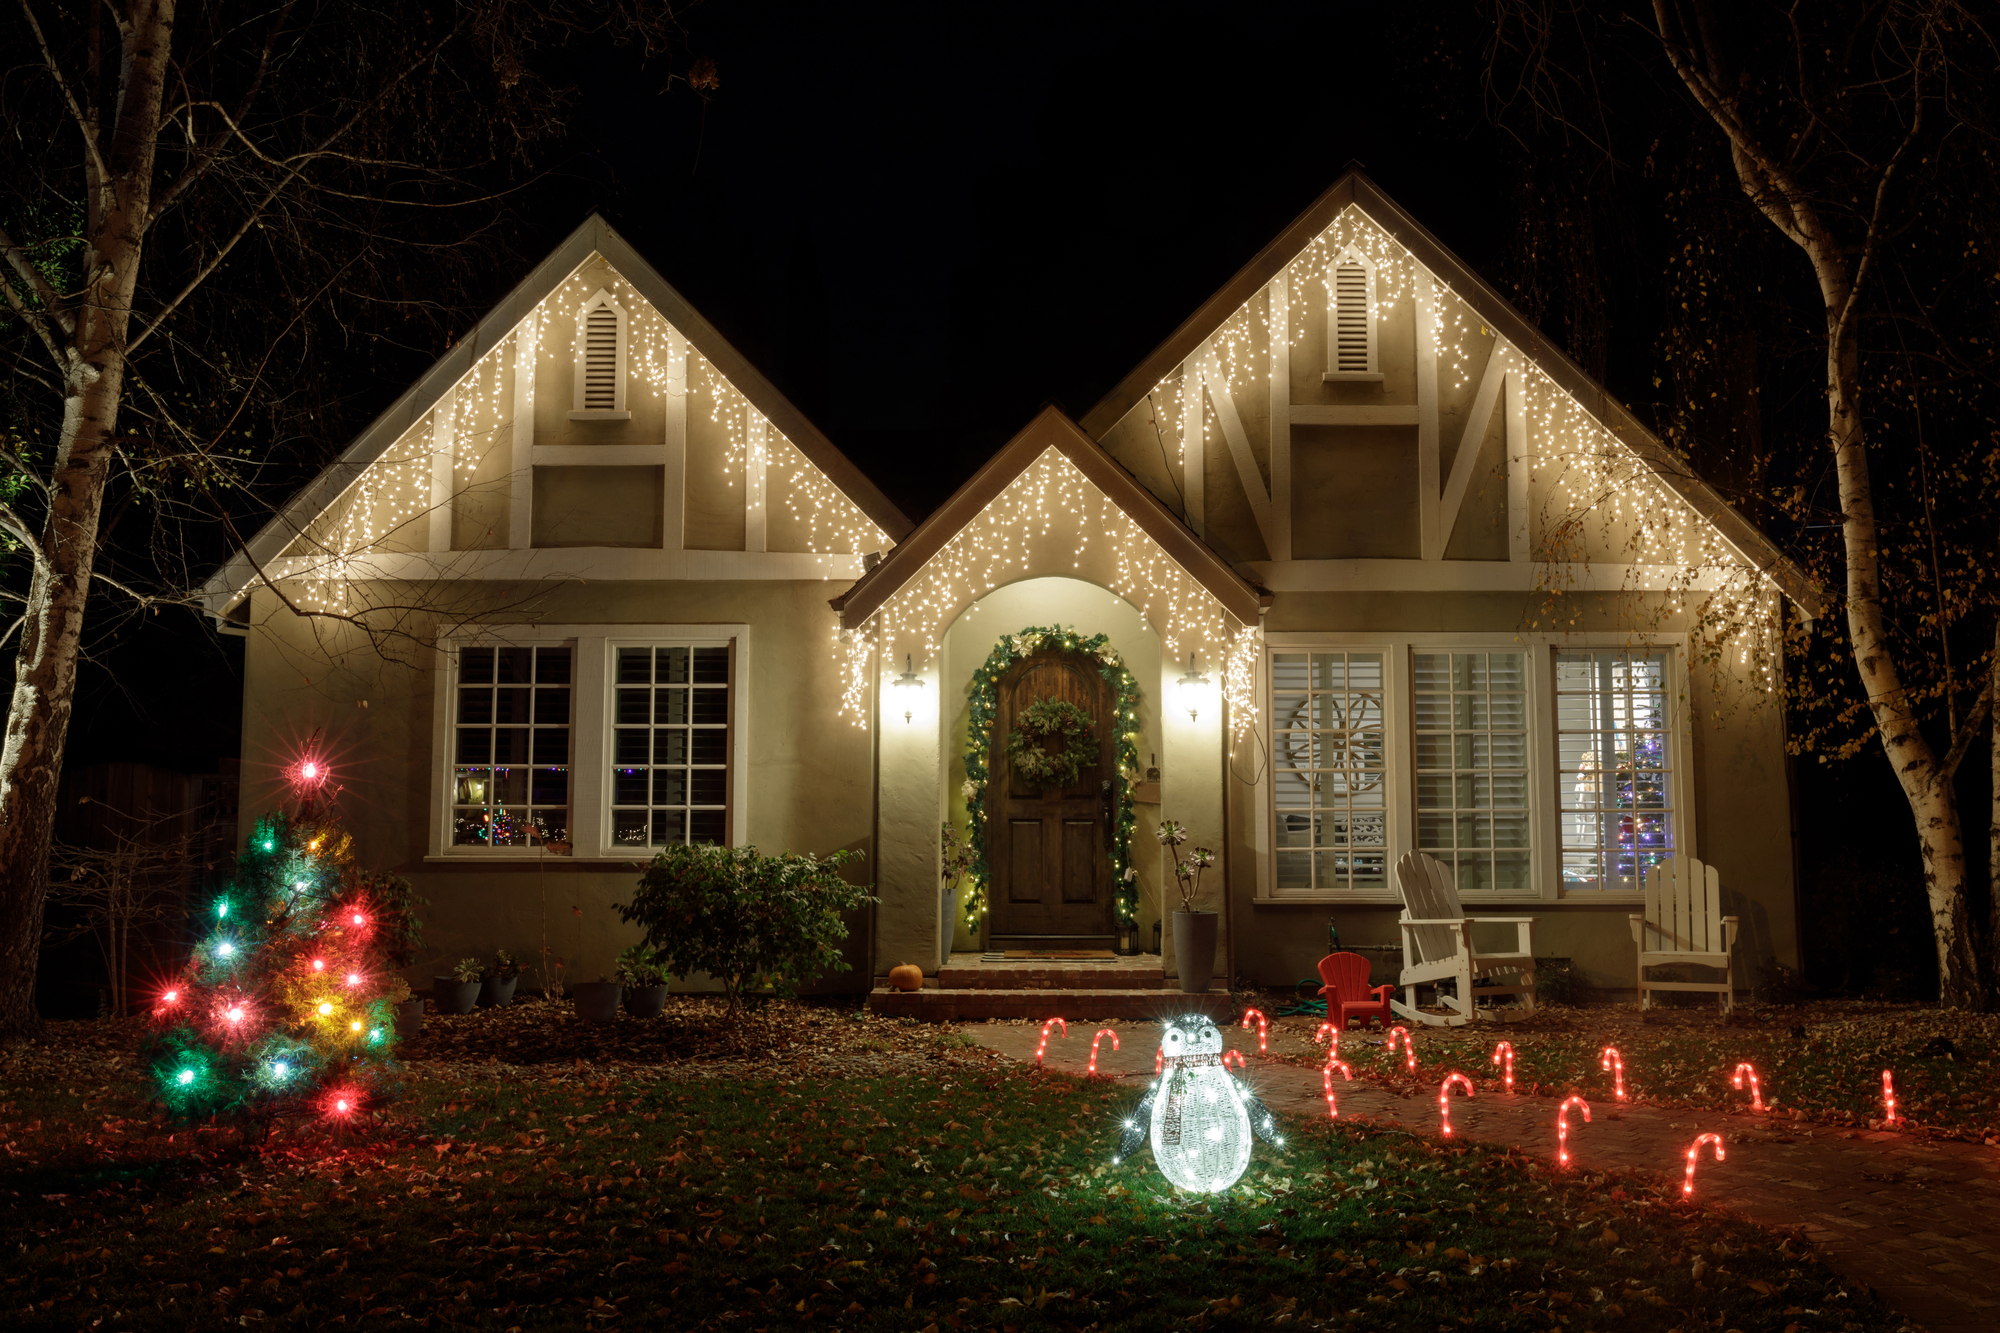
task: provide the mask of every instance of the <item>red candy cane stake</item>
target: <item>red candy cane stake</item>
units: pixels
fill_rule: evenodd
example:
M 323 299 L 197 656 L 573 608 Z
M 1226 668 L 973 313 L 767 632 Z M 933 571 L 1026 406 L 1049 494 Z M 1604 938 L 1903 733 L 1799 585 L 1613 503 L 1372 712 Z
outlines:
M 1393 1056 L 1400 1035 L 1406 1059 L 1406 1069 L 1412 1073 L 1417 1069 L 1417 1063 L 1413 1046 L 1413 1039 L 1408 1029 L 1399 1025 L 1392 1028 L 1385 1043 L 1385 1053 Z
M 1752 1099 L 1752 1109 L 1761 1113 L 1766 1109 L 1762 1101 L 1758 1077 L 1752 1065 L 1746 1062 L 1737 1064 L 1732 1081 L 1734 1087 L 1739 1090 L 1744 1088 L 1746 1075 Z
M 1156 1076 L 1162 1072 L 1163 1067 L 1164 1051 L 1163 1046 L 1156 1049 Z
M 1622 1102 L 1628 1099 L 1622 1071 L 1622 1057 L 1615 1046 L 1606 1046 L 1602 1053 L 1600 1063 L 1602 1069 L 1613 1074 L 1615 1100 Z
M 1588 1122 L 1592 1119 L 1589 1105 L 1582 1097 L 1572 1095 L 1560 1105 L 1557 1117 L 1558 1141 L 1558 1166 L 1566 1168 L 1571 1160 L 1567 1145 L 1569 1134 L 1567 1114 L 1573 1107 L 1581 1111 L 1584 1121 Z
M 1891 1070 L 1885 1069 L 1882 1073 L 1882 1091 L 1885 1108 L 1885 1123 L 1896 1124 L 1899 1120 Z
M 1111 1038 L 1114 1051 L 1119 1050 L 1119 1038 L 1114 1030 L 1107 1028 L 1101 1028 L 1095 1034 L 1092 1040 L 1087 1075 L 1095 1075 L 1098 1048 L 1101 1040 L 1107 1036 Z
M 1345 1062 L 1340 1061 L 1330 1055 L 1323 1072 L 1323 1083 L 1326 1099 L 1328 1103 L 1330 1118 L 1337 1118 L 1338 1114 L 1333 1083 L 1333 1073 L 1338 1068 L 1344 1080 L 1352 1081 L 1351 1067 Z
M 1240 1051 L 1231 1049 L 1224 1052 L 1221 1058 L 1221 1063 L 1224 1068 L 1228 1067 L 1233 1056 L 1237 1068 L 1242 1071 L 1246 1066 L 1246 1060 Z
M 1060 1017 L 1053 1017 L 1045 1022 L 1042 1029 L 1036 1056 L 1036 1063 L 1038 1067 L 1042 1064 L 1046 1049 L 1051 1027 L 1060 1027 L 1062 1037 L 1067 1038 L 1067 1028 L 1065 1020 Z
M 1453 1133 L 1449 1112 L 1450 1091 L 1454 1085 L 1462 1087 L 1465 1096 L 1469 1098 L 1475 1096 L 1474 1086 L 1471 1080 L 1462 1073 L 1452 1072 L 1441 1082 L 1438 1099 L 1440 1108 L 1443 1137 L 1451 1137 Z
M 1493 1064 L 1502 1068 L 1503 1085 L 1505 1093 L 1512 1095 L 1514 1087 L 1514 1052 L 1510 1043 L 1503 1041 L 1496 1046 L 1492 1059 Z
M 1248 1030 L 1253 1016 L 1256 1021 L 1259 1038 L 1259 1054 L 1267 1053 L 1268 1020 L 1262 1012 L 1251 1007 L 1244 1012 L 1240 1025 L 1243 1029 Z
M 1701 1148 L 1705 1144 L 1712 1146 L 1714 1159 L 1718 1162 L 1725 1160 L 1724 1141 L 1720 1135 L 1713 1133 L 1704 1133 L 1697 1138 L 1687 1150 L 1683 1191 L 1684 1198 L 1691 1198 L 1693 1192 L 1696 1167 Z
M 1313 1040 L 1316 1045 L 1323 1039 L 1330 1040 L 1329 1054 L 1334 1055 L 1338 1054 L 1341 1033 L 1339 1027 L 1331 1022 L 1322 1022 L 1316 1031 Z

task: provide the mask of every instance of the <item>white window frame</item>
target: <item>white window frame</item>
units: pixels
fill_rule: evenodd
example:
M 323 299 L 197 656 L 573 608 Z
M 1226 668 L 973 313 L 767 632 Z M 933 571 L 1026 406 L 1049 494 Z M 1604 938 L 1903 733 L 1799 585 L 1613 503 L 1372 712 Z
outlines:
M 1505 633 L 1354 633 L 1266 632 L 1258 678 L 1261 740 L 1275 765 L 1271 673 L 1273 653 L 1309 651 L 1385 652 L 1390 884 L 1382 891 L 1277 889 L 1276 882 L 1276 783 L 1265 781 L 1255 842 L 1259 862 L 1254 901 L 1266 903 L 1401 904 L 1401 894 L 1394 882 L 1394 862 L 1416 846 L 1416 791 L 1413 652 L 1520 651 L 1526 653 L 1529 752 L 1530 888 L 1529 893 L 1466 893 L 1466 905 L 1577 903 L 1632 903 L 1644 899 L 1637 891 L 1563 891 L 1561 879 L 1561 830 L 1556 768 L 1554 653 L 1619 649 L 1667 650 L 1670 655 L 1670 745 L 1683 784 L 1677 796 L 1676 850 L 1693 853 L 1697 845 L 1693 720 L 1689 706 L 1686 635 L 1595 633 L 1560 636 Z
M 609 775 L 616 646 L 712 646 L 733 642 L 728 845 L 745 846 L 749 815 L 748 780 L 751 659 L 751 626 L 738 623 L 697 624 L 557 624 L 466 626 L 443 631 L 436 642 L 439 654 L 434 671 L 430 824 L 426 862 L 536 861 L 544 855 L 537 847 L 499 848 L 451 845 L 456 661 L 457 650 L 463 647 L 572 645 L 570 822 L 573 860 L 629 862 L 649 854 L 649 848 L 612 844 Z
M 573 407 L 568 416 L 570 420 L 629 420 L 631 415 L 627 407 L 629 315 L 607 289 L 600 289 L 578 307 L 574 340 Z M 586 328 L 590 312 L 599 307 L 608 308 L 614 313 L 616 326 L 615 355 L 614 403 L 612 409 L 592 409 L 586 407 Z
M 1379 313 L 1377 305 L 1378 275 L 1376 265 L 1357 250 L 1347 249 L 1337 256 L 1327 271 L 1326 338 L 1326 369 L 1322 376 L 1322 382 L 1383 382 L 1385 377 L 1380 367 L 1378 340 Z M 1338 327 L 1341 305 L 1338 295 L 1338 270 L 1351 264 L 1360 267 L 1364 275 L 1363 313 L 1366 335 L 1366 370 L 1342 369 L 1338 356 Z
M 1672 807 L 1674 852 L 1698 855 L 1693 729 L 1687 635 L 1580 634 L 1566 637 L 1548 637 L 1539 655 L 1546 682 L 1538 692 L 1546 719 L 1535 736 L 1541 787 L 1545 788 L 1546 819 L 1537 825 L 1537 835 L 1547 841 L 1549 852 L 1548 876 L 1552 884 L 1548 897 L 1574 903 L 1643 903 L 1643 890 L 1563 890 L 1561 870 L 1561 807 L 1556 741 L 1555 655 L 1560 652 L 1663 651 L 1668 653 L 1667 688 L 1669 748 L 1678 783 Z

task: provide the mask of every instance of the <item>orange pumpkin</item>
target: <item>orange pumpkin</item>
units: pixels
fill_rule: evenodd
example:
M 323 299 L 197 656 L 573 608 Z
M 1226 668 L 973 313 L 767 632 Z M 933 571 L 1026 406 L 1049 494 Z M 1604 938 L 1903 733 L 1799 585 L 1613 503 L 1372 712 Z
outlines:
M 916 991 L 921 989 L 923 984 L 923 972 L 920 967 L 910 964 L 902 964 L 891 969 L 888 975 L 889 986 L 901 991 Z

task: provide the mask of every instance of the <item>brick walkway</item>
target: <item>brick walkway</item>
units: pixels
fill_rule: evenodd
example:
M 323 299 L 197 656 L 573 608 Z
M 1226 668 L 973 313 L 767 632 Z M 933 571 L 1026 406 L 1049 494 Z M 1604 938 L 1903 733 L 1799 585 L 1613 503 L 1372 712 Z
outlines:
M 1926 1143 L 1894 1133 L 1858 1133 L 1753 1116 L 1626 1106 L 1594 1101 L 1594 1123 L 1572 1125 L 1570 1146 L 1575 1166 L 1647 1170 L 1679 1180 L 1687 1145 L 1701 1132 L 1720 1132 L 1729 1144 L 1727 1161 L 1717 1164 L 1704 1152 L 1696 1183 L 1700 1200 L 1757 1223 L 1801 1229 L 1830 1266 L 1869 1286 L 1906 1316 L 1937 1333 L 1988 1333 L 2000 1325 L 2000 1237 L 1992 1234 L 2000 1197 L 2000 1150 L 1952 1142 Z M 1554 1155 L 1554 1099 L 1490 1092 L 1482 1070 L 1478 1097 L 1452 1100 L 1453 1129 L 1467 1138 Z M 1248 1056 L 1250 1077 L 1271 1109 L 1308 1115 L 1326 1113 L 1320 1074 L 1258 1057 L 1255 1034 L 1227 1029 L 1228 1043 Z M 1340 1112 L 1433 1132 L 1439 1121 L 1434 1092 L 1406 1097 L 1369 1082 L 1336 1083 Z M 1153 1074 L 1156 1024 L 1106 1023 L 1120 1034 L 1123 1050 L 1099 1049 L 1098 1073 L 1137 1079 Z M 1039 1027 L 994 1024 L 963 1027 L 977 1042 L 1015 1059 L 1033 1060 Z M 1077 1023 L 1068 1039 L 1051 1038 L 1046 1065 L 1082 1075 L 1094 1024 Z

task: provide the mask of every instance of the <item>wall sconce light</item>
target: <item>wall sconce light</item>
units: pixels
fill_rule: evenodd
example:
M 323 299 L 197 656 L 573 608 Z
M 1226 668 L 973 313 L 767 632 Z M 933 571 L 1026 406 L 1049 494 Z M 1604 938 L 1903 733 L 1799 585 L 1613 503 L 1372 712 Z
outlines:
M 1209 677 L 1198 670 L 1195 652 L 1190 651 L 1188 672 L 1176 681 L 1179 700 L 1188 713 L 1191 722 L 1198 720 L 1199 709 L 1206 698 L 1208 688 L 1211 683 Z
M 892 685 L 900 691 L 910 691 L 895 696 L 904 702 L 906 724 L 912 721 L 915 701 L 921 696 L 913 692 L 923 689 L 925 682 L 921 677 L 914 673 L 912 655 L 906 653 L 906 671 Z

